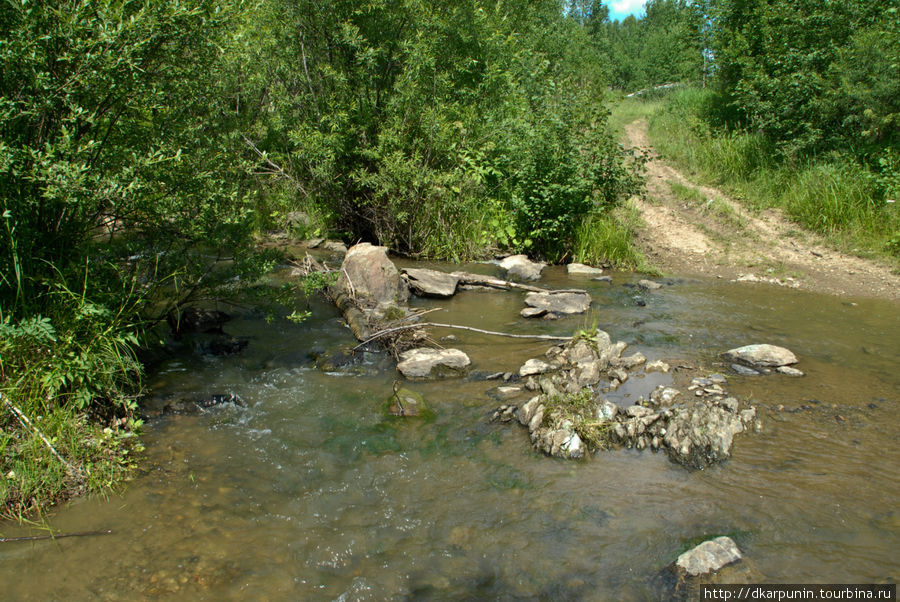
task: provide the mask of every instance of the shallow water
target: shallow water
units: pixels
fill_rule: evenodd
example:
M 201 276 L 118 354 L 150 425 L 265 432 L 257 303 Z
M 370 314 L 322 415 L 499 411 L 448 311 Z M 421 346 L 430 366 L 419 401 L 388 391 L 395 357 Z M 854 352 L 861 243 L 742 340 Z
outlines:
M 148 379 L 157 393 L 237 393 L 250 408 L 223 406 L 198 417 L 168 416 L 147 424 L 145 469 L 119 498 L 77 500 L 47 518 L 60 533 L 111 528 L 113 535 L 0 546 L 0 589 L 4 599 L 324 599 L 665 599 L 668 594 L 657 574 L 682 551 L 708 535 L 731 534 L 747 559 L 719 576 L 724 581 L 783 582 L 897 582 L 900 530 L 896 412 L 900 393 L 900 326 L 896 303 L 840 299 L 770 286 L 707 280 L 674 280 L 660 291 L 644 292 L 625 286 L 637 277 L 615 273 L 613 285 L 571 278 L 552 267 L 543 283 L 557 287 L 586 286 L 594 296 L 592 314 L 549 323 L 521 320 L 522 293 L 464 292 L 447 301 L 414 300 L 416 306 L 443 308 L 428 315 L 433 320 L 504 331 L 567 334 L 595 323 L 649 358 L 712 367 L 720 351 L 756 341 L 780 344 L 794 350 L 807 377 L 729 377 L 729 390 L 756 401 L 761 413 L 762 432 L 737 437 L 731 460 L 703 471 L 687 471 L 660 454 L 630 450 L 606 452 L 580 463 L 550 459 L 533 453 L 523 428 L 489 423 L 490 412 L 499 404 L 485 393 L 497 383 L 462 380 L 410 385 L 424 395 L 436 417 L 429 421 L 385 421 L 379 409 L 397 377 L 392 364 L 373 354 L 355 374 L 318 372 L 309 354 L 352 342 L 335 311 L 323 305 L 301 326 L 248 313 L 227 325 L 230 333 L 252 339 L 240 356 L 221 358 L 174 358 Z M 478 372 L 510 371 L 546 350 L 547 342 L 512 340 L 454 331 Z M 633 377 L 613 398 L 628 405 L 670 377 Z M 31 533 L 27 528 L 2 524 L 5 537 Z

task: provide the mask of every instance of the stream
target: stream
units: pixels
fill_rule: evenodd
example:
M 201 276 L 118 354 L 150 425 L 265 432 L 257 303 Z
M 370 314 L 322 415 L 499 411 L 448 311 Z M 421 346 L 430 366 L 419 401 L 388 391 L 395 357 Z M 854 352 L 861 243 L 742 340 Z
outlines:
M 0 593 L 8 600 L 229 600 L 541 599 L 554 600 L 658 600 L 669 596 L 661 572 L 682 552 L 711 536 L 730 535 L 746 559 L 719 574 L 723 581 L 801 583 L 896 582 L 900 576 L 900 492 L 897 418 L 900 389 L 900 321 L 896 302 L 826 296 L 761 284 L 670 278 L 662 289 L 646 292 L 631 286 L 641 276 L 614 272 L 612 284 L 571 277 L 560 267 L 549 267 L 541 286 L 588 289 L 594 298 L 590 314 L 549 322 L 520 319 L 523 293 L 465 291 L 448 300 L 412 299 L 414 307 L 436 308 L 429 320 L 516 333 L 570 334 L 594 324 L 648 357 L 728 373 L 728 390 L 758 407 L 762 430 L 736 437 L 731 459 L 702 471 L 690 471 L 649 450 L 612 450 L 579 462 L 552 459 L 533 452 L 524 427 L 489 422 L 499 403 L 485 392 L 498 384 L 473 378 L 406 385 L 425 396 L 434 419 L 385 419 L 380 410 L 399 375 L 385 356 L 367 353 L 363 364 L 331 374 L 317 370 L 311 355 L 354 342 L 335 308 L 314 301 L 312 317 L 299 325 L 250 311 L 236 314 L 224 329 L 251 342 L 241 354 L 223 357 L 185 355 L 173 357 L 146 378 L 155 395 L 208 396 L 233 392 L 248 403 L 247 409 L 224 403 L 199 416 L 164 416 L 146 424 L 144 468 L 119 496 L 77 499 L 44 518 L 59 533 L 111 529 L 111 535 L 0 545 Z M 465 331 L 434 331 L 439 336 L 454 334 L 479 374 L 511 371 L 547 350 L 548 342 L 497 338 Z M 806 375 L 741 377 L 716 364 L 719 352 L 749 343 L 771 343 L 792 349 Z M 608 398 L 627 406 L 673 377 L 639 373 Z M 29 535 L 35 530 L 4 523 L 3 536 Z M 490 274 L 494 266 L 476 265 L 464 268 Z M 416 264 L 449 271 L 447 264 Z

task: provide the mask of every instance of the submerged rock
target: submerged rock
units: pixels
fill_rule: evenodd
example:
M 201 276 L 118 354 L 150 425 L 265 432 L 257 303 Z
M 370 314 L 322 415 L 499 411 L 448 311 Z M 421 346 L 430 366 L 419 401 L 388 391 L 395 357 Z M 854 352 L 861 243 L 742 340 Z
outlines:
M 499 265 L 506 270 L 509 276 L 515 277 L 524 280 L 536 280 L 540 278 L 541 272 L 546 264 L 531 261 L 526 255 L 515 255 L 504 258 Z
M 244 408 L 248 406 L 239 396 L 232 393 L 226 394 L 215 394 L 205 398 L 197 399 L 180 398 L 167 403 L 163 408 L 162 413 L 167 414 L 194 415 L 205 413 L 207 410 L 223 404 L 231 404 L 238 407 Z
M 397 368 L 407 379 L 420 379 L 454 377 L 463 375 L 471 363 L 469 357 L 462 351 L 455 349 L 442 349 L 419 348 L 406 351 L 401 354 Z
M 421 268 L 407 268 L 403 270 L 410 288 L 410 289 L 419 296 L 443 298 L 452 297 L 456 292 L 457 286 L 459 282 L 459 278 L 451 274 L 434 270 Z
M 567 274 L 572 275 L 598 276 L 603 273 L 603 269 L 593 267 L 579 263 L 571 263 L 567 265 Z
M 722 354 L 726 359 L 755 367 L 779 367 L 797 363 L 797 357 L 789 350 L 785 348 L 768 344 L 754 344 L 732 349 Z
M 395 385 L 394 392 L 387 400 L 385 406 L 387 413 L 393 416 L 406 417 L 415 417 L 422 416 L 427 410 L 423 396 L 416 392 L 406 388 Z
M 730 564 L 740 561 L 743 557 L 735 542 L 728 537 L 723 536 L 702 543 L 679 556 L 675 563 L 676 570 L 680 577 L 698 577 L 713 573 Z
M 524 317 L 538 317 L 551 314 L 558 316 L 584 313 L 590 307 L 591 299 L 590 294 L 569 292 L 561 293 L 547 293 L 531 292 L 526 295 L 525 300 L 527 307 L 520 313 Z
M 645 290 L 656 290 L 662 288 L 662 284 L 650 280 L 644 279 L 638 280 L 637 286 Z
M 192 333 L 223 334 L 222 325 L 231 319 L 230 314 L 217 310 L 196 308 L 191 306 L 183 308 L 179 311 L 170 312 L 166 318 L 173 333 L 177 335 Z

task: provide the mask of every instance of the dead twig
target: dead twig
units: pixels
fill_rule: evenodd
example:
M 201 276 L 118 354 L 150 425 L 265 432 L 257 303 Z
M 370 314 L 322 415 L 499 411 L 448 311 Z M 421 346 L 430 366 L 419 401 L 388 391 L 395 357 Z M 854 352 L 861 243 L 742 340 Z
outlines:
M 78 537 L 102 535 L 113 534 L 112 530 L 102 530 L 100 531 L 87 531 L 62 534 L 54 534 L 35 536 L 29 536 L 5 538 L 0 538 L 0 543 L 22 542 L 27 541 L 53 540 L 72 537 Z

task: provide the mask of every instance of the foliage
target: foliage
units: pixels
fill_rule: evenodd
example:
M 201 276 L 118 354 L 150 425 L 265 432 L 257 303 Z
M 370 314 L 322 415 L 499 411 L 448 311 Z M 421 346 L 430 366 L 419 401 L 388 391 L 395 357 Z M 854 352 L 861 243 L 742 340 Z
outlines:
M 794 159 L 829 150 L 839 150 L 862 158 L 871 155 L 875 164 L 884 147 L 896 149 L 900 139 L 900 64 L 896 61 L 900 47 L 900 4 L 895 0 L 873 3 L 862 0 L 814 3 L 802 0 L 745 2 L 737 0 L 714 0 L 710 13 L 713 45 L 717 69 L 716 85 L 719 95 L 716 102 L 722 123 L 758 131 L 774 142 L 785 157 Z
M 594 44 L 605 57 L 611 73 L 611 83 L 619 89 L 631 91 L 667 83 L 687 81 L 694 82 L 704 79 L 708 69 L 708 55 L 704 52 L 707 46 L 708 24 L 704 14 L 705 3 L 682 0 L 650 0 L 645 7 L 646 15 L 640 19 L 630 16 L 621 21 L 609 21 L 607 9 L 601 5 L 586 18 Z
M 255 61 L 244 65 L 240 80 L 256 83 L 244 87 L 245 103 L 259 114 L 251 132 L 252 144 L 282 170 L 277 175 L 294 183 L 295 196 L 282 199 L 284 207 L 311 202 L 326 208 L 336 228 L 352 239 L 372 240 L 406 253 L 456 259 L 472 258 L 494 245 L 554 256 L 572 235 L 572 217 L 585 214 L 595 203 L 614 204 L 622 190 L 631 185 L 599 107 L 603 82 L 588 51 L 582 26 L 564 19 L 556 2 L 518 2 L 486 6 L 476 2 L 334 2 L 326 12 L 313 0 L 261 4 L 249 31 Z

